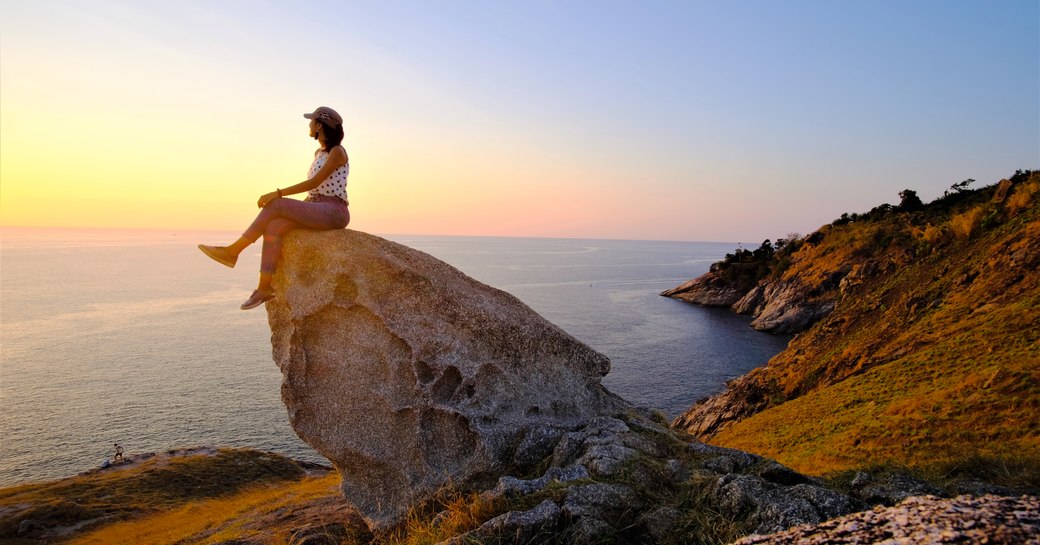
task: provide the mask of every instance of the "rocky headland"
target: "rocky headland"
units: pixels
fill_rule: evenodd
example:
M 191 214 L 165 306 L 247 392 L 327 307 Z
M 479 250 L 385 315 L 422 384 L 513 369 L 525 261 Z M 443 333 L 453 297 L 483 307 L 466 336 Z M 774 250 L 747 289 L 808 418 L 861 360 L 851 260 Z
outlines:
M 699 402 L 673 424 L 701 439 L 770 456 L 799 470 L 820 473 L 851 469 L 868 463 L 905 465 L 920 468 L 962 465 L 967 462 L 1035 466 L 1040 459 L 1040 328 L 1040 173 L 1020 171 L 1010 178 L 976 190 L 965 189 L 971 180 L 952 186 L 945 196 L 924 205 L 912 190 L 903 191 L 900 205 L 882 205 L 865 214 L 847 214 L 808 236 L 731 254 L 704 276 L 665 294 L 695 302 L 722 292 L 728 280 L 740 284 L 722 303 L 732 300 L 754 280 L 754 285 L 729 306 L 756 317 L 752 325 L 761 330 L 798 333 L 786 349 L 766 364 L 730 382 L 724 392 Z

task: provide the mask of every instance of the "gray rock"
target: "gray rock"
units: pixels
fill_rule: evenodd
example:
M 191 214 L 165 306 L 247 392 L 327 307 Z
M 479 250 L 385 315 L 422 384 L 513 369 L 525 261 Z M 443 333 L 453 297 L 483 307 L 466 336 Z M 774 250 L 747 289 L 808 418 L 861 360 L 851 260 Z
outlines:
M 809 285 L 799 278 L 783 280 L 763 281 L 750 290 L 739 300 L 732 305 L 732 309 L 736 312 L 753 316 L 752 327 L 759 330 L 775 333 L 798 333 L 805 330 L 832 312 L 839 297 L 838 285 L 851 269 L 845 266 L 831 274 L 819 284 Z
M 350 230 L 298 231 L 287 235 L 275 283 L 276 297 L 267 304 L 274 359 L 283 373 L 282 394 L 295 433 L 331 461 L 342 477 L 342 493 L 376 532 L 400 523 L 409 508 L 446 486 L 469 487 L 490 484 L 517 465 L 528 465 L 551 447 L 554 429 L 576 429 L 598 416 L 628 411 L 631 406 L 602 387 L 600 380 L 609 370 L 609 360 L 553 325 L 511 295 L 478 282 L 429 255 L 374 236 Z M 585 463 L 602 471 L 624 453 L 607 447 Z
M 720 273 L 710 272 L 691 280 L 675 288 L 662 292 L 661 295 L 678 299 L 688 302 L 708 306 L 722 306 L 727 307 L 732 305 L 742 298 L 753 286 L 746 283 L 734 283 L 725 279 Z
M 593 475 L 604 476 L 613 475 L 623 467 L 624 463 L 636 454 L 636 450 L 624 445 L 625 432 L 631 431 L 623 421 L 610 417 L 599 417 L 590 421 L 588 425 L 579 430 L 565 434 L 557 446 L 552 459 L 552 466 L 563 467 L 574 463 L 585 465 Z
M 768 385 L 760 383 L 754 370 L 749 373 L 728 382 L 726 390 L 708 398 L 700 400 L 692 407 L 673 420 L 672 425 L 689 433 L 703 440 L 707 440 L 730 424 L 750 416 L 768 407 L 771 394 Z
M 566 468 L 550 467 L 543 476 L 536 479 L 526 480 L 520 479 L 510 476 L 505 476 L 500 478 L 495 488 L 484 493 L 486 499 L 495 499 L 503 497 L 515 497 L 528 495 L 541 491 L 554 482 L 560 482 L 565 483 L 590 478 L 588 470 L 583 465 L 573 465 Z
M 868 504 L 877 504 L 894 505 L 910 497 L 916 496 L 931 495 L 940 496 L 944 494 L 941 490 L 930 484 L 905 473 L 888 473 L 881 475 L 873 475 L 863 472 L 859 472 L 865 474 L 862 478 L 859 473 L 852 481 L 852 496 Z
M 586 516 L 571 522 L 569 529 L 569 534 L 573 537 L 569 540 L 576 545 L 581 545 L 592 544 L 615 541 L 609 538 L 616 533 L 616 529 L 608 522 L 600 518 L 593 516 Z
M 626 513 L 632 513 L 644 506 L 644 501 L 631 489 L 623 485 L 606 483 L 593 483 L 572 486 L 568 491 L 563 507 L 563 512 L 573 519 L 580 519 L 585 517 L 602 520 L 617 520 Z
M 514 465 L 519 468 L 524 468 L 536 465 L 552 454 L 555 447 L 565 431 L 554 426 L 546 425 L 534 427 L 528 430 L 522 441 L 516 449 L 513 459 Z
M 19 522 L 17 530 L 17 536 L 22 537 L 27 536 L 34 532 L 46 529 L 46 525 L 39 521 L 34 519 L 24 519 Z
M 731 473 L 741 473 L 753 465 L 761 462 L 763 458 L 753 454 L 733 449 L 711 445 L 696 440 L 688 444 L 688 449 L 696 454 L 702 461 L 703 467 L 722 474 Z
M 785 485 L 794 485 L 811 482 L 808 478 L 797 472 L 772 460 L 768 460 L 755 470 L 755 474 L 770 482 Z
M 670 537 L 681 515 L 680 511 L 672 507 L 667 506 L 663 506 L 646 512 L 639 520 L 641 526 L 649 537 L 652 543 L 663 543 Z
M 965 496 L 949 499 L 926 496 L 908 498 L 897 506 L 881 507 L 836 518 L 817 524 L 802 525 L 769 535 L 751 535 L 736 541 L 734 545 L 821 545 L 883 543 L 888 544 L 927 544 L 952 543 L 978 545 L 1040 545 L 1040 502 L 1036 497 L 1024 496 L 1017 498 L 990 496 L 976 497 Z
M 799 524 L 816 523 L 854 511 L 857 506 L 849 497 L 840 493 L 809 484 L 800 484 L 788 487 L 767 482 L 760 477 L 752 475 L 731 475 L 720 477 L 712 493 L 724 513 L 734 517 L 744 516 L 754 532 L 762 534 L 776 532 Z
M 611 476 L 617 474 L 628 460 L 635 456 L 637 451 L 619 444 L 608 444 L 604 445 L 592 445 L 577 462 L 587 467 L 592 474 L 598 476 Z
M 689 467 L 681 461 L 673 459 L 666 460 L 666 467 L 670 473 L 670 477 L 673 482 L 679 482 L 687 480 L 691 474 Z
M 438 545 L 461 545 L 495 539 L 504 540 L 508 537 L 508 542 L 516 544 L 541 543 L 547 542 L 551 536 L 556 534 L 562 511 L 558 505 L 550 500 L 545 500 L 533 509 L 521 512 L 510 512 L 491 519 L 475 530 L 439 543 Z
M 749 291 L 740 299 L 732 304 L 732 308 L 736 313 L 754 316 L 761 312 L 767 302 L 766 297 L 766 284 L 759 284 Z

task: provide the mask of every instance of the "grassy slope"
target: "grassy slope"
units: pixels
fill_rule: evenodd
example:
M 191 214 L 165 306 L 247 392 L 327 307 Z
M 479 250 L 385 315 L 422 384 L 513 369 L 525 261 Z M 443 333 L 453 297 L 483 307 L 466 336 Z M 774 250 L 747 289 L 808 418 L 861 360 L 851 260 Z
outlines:
M 813 267 L 826 270 L 871 244 L 876 250 L 871 256 L 882 270 L 848 292 L 829 317 L 795 339 L 787 350 L 755 373 L 772 387 L 773 407 L 723 429 L 710 442 L 766 455 L 805 473 L 820 474 L 873 464 L 898 464 L 921 468 L 979 456 L 1025 459 L 1040 463 L 1040 275 L 1036 270 L 1040 253 L 1040 208 L 1036 192 L 1040 177 L 1015 187 L 1020 195 L 1003 203 L 989 203 L 992 189 L 946 215 L 928 217 L 928 224 L 899 213 L 883 222 L 827 228 L 823 244 L 804 250 L 786 274 L 811 275 Z M 1025 207 L 1021 206 L 1030 190 L 1033 194 Z
M 295 489 L 316 486 L 338 498 L 338 476 L 307 477 L 304 470 L 293 461 L 273 454 L 241 449 L 222 449 L 206 453 L 184 455 L 179 453 L 137 458 L 124 465 L 56 481 L 29 484 L 0 489 L 0 542 L 16 544 L 54 543 L 73 536 L 86 536 L 75 542 L 92 543 L 174 543 L 178 539 L 168 539 L 175 527 L 187 528 L 203 524 L 216 528 L 231 524 L 235 511 L 259 501 L 274 505 L 276 498 L 284 495 L 299 496 Z M 150 527 L 168 530 L 162 540 L 147 541 L 142 537 Z M 19 535 L 18 528 L 24 524 L 37 527 L 33 531 Z M 102 538 L 89 537 L 96 532 Z M 116 540 L 112 535 L 127 538 Z
M 341 522 L 352 520 L 359 524 L 359 518 L 346 507 L 339 493 L 339 476 L 333 472 L 319 477 L 307 477 L 295 482 L 254 486 L 246 490 L 223 497 L 191 502 L 135 519 L 107 525 L 69 541 L 68 545 L 104 545 L 114 543 L 134 543 L 140 545 L 195 544 L 200 545 L 220 544 L 230 541 L 252 542 L 278 545 L 290 543 L 294 533 L 307 526 Z

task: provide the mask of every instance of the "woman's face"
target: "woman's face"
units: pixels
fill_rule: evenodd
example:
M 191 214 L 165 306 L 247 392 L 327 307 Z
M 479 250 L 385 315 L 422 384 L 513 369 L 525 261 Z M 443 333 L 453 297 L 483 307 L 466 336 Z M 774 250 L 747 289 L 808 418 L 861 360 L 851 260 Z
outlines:
M 309 134 L 311 138 L 318 138 L 318 134 L 320 129 L 321 124 L 315 119 L 311 119 L 309 123 Z

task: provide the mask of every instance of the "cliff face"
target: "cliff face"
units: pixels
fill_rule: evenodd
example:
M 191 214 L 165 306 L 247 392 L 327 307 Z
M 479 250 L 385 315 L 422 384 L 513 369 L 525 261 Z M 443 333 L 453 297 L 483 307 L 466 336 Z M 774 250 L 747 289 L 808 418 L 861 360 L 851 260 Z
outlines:
M 795 314 L 811 325 L 766 365 L 730 382 L 726 391 L 700 403 L 675 420 L 674 425 L 713 442 L 770 456 L 801 470 L 817 473 L 862 465 L 864 460 L 923 465 L 942 459 L 1010 454 L 1039 457 L 1037 409 L 1040 405 L 1040 263 L 1040 175 L 1025 173 L 1010 180 L 912 211 L 891 210 L 871 218 L 825 226 L 790 257 L 789 268 L 756 286 L 737 307 L 760 312 L 756 323 L 784 323 L 783 316 Z
M 742 250 L 713 265 L 710 271 L 675 288 L 664 291 L 662 295 L 705 306 L 727 306 L 739 313 L 753 316 L 752 328 L 773 333 L 797 333 L 803 331 L 832 311 L 839 296 L 839 286 L 842 279 L 849 275 L 856 263 L 865 261 L 862 255 L 855 255 L 855 247 L 836 247 L 826 243 L 820 244 L 821 237 L 817 235 L 804 240 L 778 241 L 779 250 L 768 240 L 755 252 Z M 826 253 L 839 253 L 824 262 L 814 256 L 822 247 Z
M 409 507 L 429 498 L 449 483 L 461 487 L 489 483 L 505 472 L 527 470 L 550 453 L 554 440 L 594 417 L 624 409 L 628 405 L 599 385 L 610 361 L 539 316 L 515 297 L 480 283 L 424 253 L 363 233 L 348 230 L 294 233 L 287 238 L 276 282 L 277 297 L 267 305 L 275 360 L 283 373 L 282 396 L 297 434 L 335 464 L 343 479 L 343 493 L 376 529 L 399 523 Z
M 709 306 L 721 306 L 726 307 L 731 306 L 738 302 L 756 285 L 752 282 L 735 282 L 728 279 L 718 272 L 709 272 L 697 278 L 690 280 L 675 288 L 662 292 L 661 295 L 671 297 L 691 303 Z

